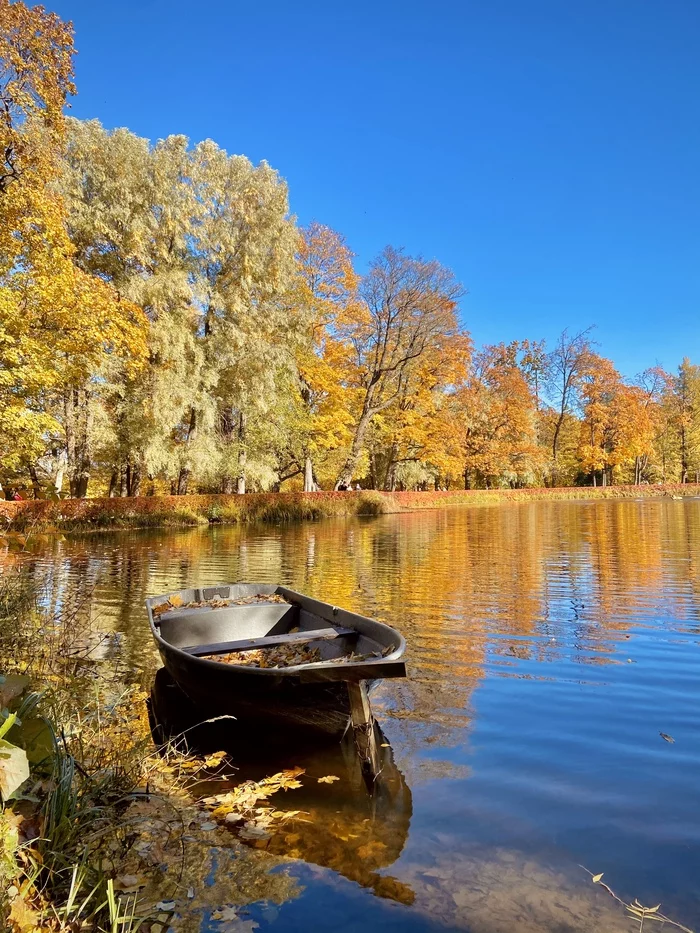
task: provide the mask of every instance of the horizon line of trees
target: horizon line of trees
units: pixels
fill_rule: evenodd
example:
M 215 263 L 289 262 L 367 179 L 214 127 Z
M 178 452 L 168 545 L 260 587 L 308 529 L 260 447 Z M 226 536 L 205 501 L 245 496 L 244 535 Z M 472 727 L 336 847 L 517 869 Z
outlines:
M 343 236 L 318 222 L 300 229 L 289 213 L 287 185 L 269 165 L 229 155 L 209 139 L 194 146 L 177 134 L 153 145 L 126 129 L 106 130 L 98 122 L 69 119 L 62 112 L 72 85 L 73 38 L 71 28 L 41 8 L 0 0 L 0 434 L 0 478 L 6 483 L 31 482 L 35 495 L 101 493 L 126 496 L 162 492 L 337 488 L 359 482 L 370 489 L 404 489 L 697 481 L 700 471 L 700 367 L 685 358 L 673 374 L 654 366 L 628 381 L 599 353 L 590 328 L 563 332 L 552 347 L 530 338 L 476 349 L 457 314 L 465 289 L 442 264 L 387 246 L 360 277 Z

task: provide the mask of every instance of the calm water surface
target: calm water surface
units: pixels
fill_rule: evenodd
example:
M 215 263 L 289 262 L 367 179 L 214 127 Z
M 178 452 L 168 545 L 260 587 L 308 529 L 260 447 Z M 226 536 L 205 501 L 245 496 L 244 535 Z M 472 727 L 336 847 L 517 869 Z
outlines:
M 144 597 L 187 586 L 239 580 L 277 581 L 393 624 L 407 637 L 409 679 L 383 684 L 374 703 L 395 763 L 384 798 L 370 802 L 359 788 L 351 764 L 335 749 L 301 760 L 312 779 L 292 804 L 311 813 L 307 829 L 274 837 L 270 850 L 283 857 L 275 870 L 296 878 L 295 894 L 280 905 L 252 904 L 248 918 L 276 932 L 319 930 L 466 930 L 478 933 L 635 930 L 623 911 L 583 870 L 599 873 L 623 899 L 638 898 L 694 929 L 700 929 L 700 500 L 513 504 L 300 525 L 87 535 L 50 543 L 37 555 L 38 569 L 49 576 L 57 603 L 71 584 L 85 593 L 98 629 L 124 633 L 123 649 L 135 677 L 149 683 L 158 665 L 145 622 Z M 335 785 L 318 785 L 312 777 L 330 772 L 342 777 Z M 225 929 L 204 915 L 201 930 Z M 227 896 L 225 871 L 213 880 Z

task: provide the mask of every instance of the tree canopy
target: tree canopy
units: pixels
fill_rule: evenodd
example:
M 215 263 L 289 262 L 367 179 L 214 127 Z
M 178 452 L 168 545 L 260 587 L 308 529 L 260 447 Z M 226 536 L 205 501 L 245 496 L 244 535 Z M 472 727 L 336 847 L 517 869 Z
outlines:
M 464 321 L 466 289 L 442 263 L 387 245 L 360 276 L 351 247 L 340 233 L 317 221 L 301 228 L 290 213 L 286 181 L 272 168 L 226 152 L 210 140 L 192 143 L 179 134 L 152 143 L 130 132 L 65 117 L 66 101 L 73 92 L 73 28 L 43 8 L 0 0 L 0 479 L 31 484 L 36 494 L 123 495 L 201 490 L 243 493 L 249 489 L 370 487 L 388 489 L 554 485 L 695 480 L 700 474 L 700 367 L 685 358 L 673 374 L 653 367 L 629 381 L 599 351 L 586 323 L 565 329 L 550 348 L 531 334 L 498 346 L 474 347 Z

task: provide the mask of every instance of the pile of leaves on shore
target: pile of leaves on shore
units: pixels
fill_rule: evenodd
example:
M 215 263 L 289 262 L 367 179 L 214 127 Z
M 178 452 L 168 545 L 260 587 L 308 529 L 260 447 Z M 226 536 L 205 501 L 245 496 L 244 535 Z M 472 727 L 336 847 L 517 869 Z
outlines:
M 282 902 L 297 894 L 296 883 L 285 873 L 269 873 L 279 863 L 262 852 L 252 851 L 237 839 L 239 830 L 245 839 L 303 817 L 298 811 L 285 811 L 265 804 L 271 795 L 300 786 L 301 769 L 279 773 L 261 782 L 235 783 L 235 772 L 223 752 L 201 758 L 183 754 L 174 746 L 156 749 L 152 741 L 146 694 L 136 685 L 125 684 L 117 658 L 94 662 L 75 647 L 86 642 L 87 617 L 75 612 L 69 626 L 45 617 L 22 577 L 0 576 L 0 834 L 0 929 L 14 933 L 86 931 L 90 933 L 162 933 L 166 930 L 194 931 L 209 920 L 237 921 L 236 929 L 254 929 L 252 921 L 245 920 L 245 905 L 253 901 Z M 192 784 L 213 775 L 228 788 L 222 800 L 196 801 Z M 221 904 L 221 888 L 209 882 L 215 870 L 227 875 L 226 902 Z

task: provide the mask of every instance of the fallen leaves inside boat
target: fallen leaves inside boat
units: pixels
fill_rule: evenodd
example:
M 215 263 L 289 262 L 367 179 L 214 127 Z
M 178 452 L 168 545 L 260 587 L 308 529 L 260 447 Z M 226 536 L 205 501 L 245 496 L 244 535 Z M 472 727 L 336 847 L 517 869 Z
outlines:
M 153 617 L 157 617 L 174 609 L 192 609 L 201 608 L 218 609 L 232 606 L 253 605 L 259 603 L 270 603 L 287 604 L 288 602 L 285 598 L 277 594 L 256 594 L 234 599 L 215 597 L 208 600 L 185 602 L 179 595 L 173 594 L 164 602 L 152 608 Z
M 247 651 L 233 652 L 203 656 L 209 660 L 213 660 L 228 664 L 245 665 L 261 668 L 277 668 L 318 662 L 322 660 L 319 649 L 310 647 L 306 645 L 281 645 L 272 647 Z

